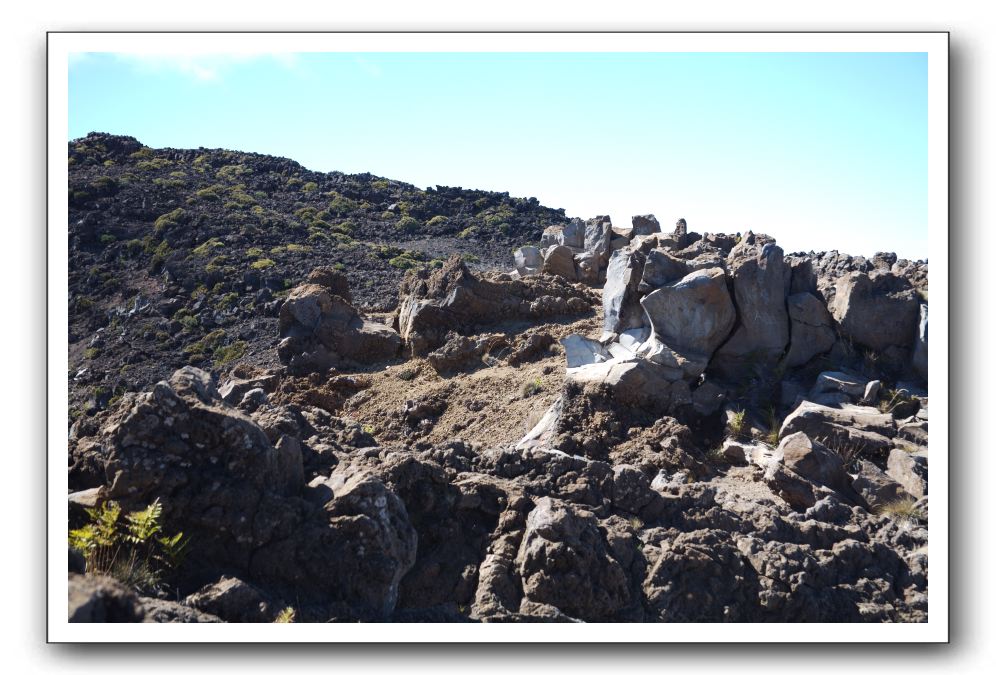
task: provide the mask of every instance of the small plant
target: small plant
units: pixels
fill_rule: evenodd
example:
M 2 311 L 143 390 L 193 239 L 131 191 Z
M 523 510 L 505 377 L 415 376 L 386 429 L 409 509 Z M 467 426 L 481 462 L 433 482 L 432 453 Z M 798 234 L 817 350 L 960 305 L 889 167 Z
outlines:
M 252 270 L 262 271 L 274 267 L 276 264 L 272 259 L 266 258 L 260 258 L 252 263 L 250 266 Z
M 438 215 L 433 217 L 427 222 L 427 226 L 432 227 L 444 225 L 448 222 L 448 218 L 442 215 Z
M 778 418 L 776 409 L 773 406 L 768 409 L 768 422 L 769 430 L 763 437 L 764 442 L 774 447 L 778 445 L 780 438 L 780 422 Z
M 635 530 L 641 530 L 644 526 L 644 522 L 639 518 L 634 516 L 629 519 L 629 523 L 631 527 Z
M 731 414 L 727 423 L 727 431 L 730 438 L 736 440 L 742 439 L 746 431 L 746 420 L 745 422 L 746 412 L 743 410 L 739 410 Z
M 460 239 L 466 239 L 472 236 L 476 233 L 477 229 L 474 225 L 466 228 L 456 235 Z
M 225 245 L 216 238 L 212 237 L 192 250 L 192 254 L 199 256 L 206 256 L 211 254 L 216 248 L 222 247 Z
M 414 233 L 419 227 L 419 221 L 413 217 L 405 215 L 396 224 L 396 228 L 401 231 L 407 233 Z
M 294 623 L 296 618 L 296 610 L 292 607 L 287 607 L 280 611 L 274 621 L 274 623 Z
M 908 402 L 910 398 L 909 392 L 905 389 L 883 389 L 880 393 L 880 399 L 878 405 L 879 411 L 886 414 L 890 414 L 903 403 Z
M 115 235 L 107 233 L 101 234 L 99 239 L 101 244 L 106 246 L 114 243 L 117 239 Z
M 303 184 L 300 189 L 301 192 L 308 193 L 313 192 L 318 189 L 317 183 L 310 181 Z
M 543 390 L 543 384 L 540 378 L 535 378 L 537 379 L 528 382 L 523 385 L 521 391 L 522 398 L 526 398 L 538 394 Z
M 163 576 L 173 572 L 181 565 L 189 540 L 184 538 L 182 532 L 168 536 L 164 531 L 162 521 L 162 506 L 158 498 L 145 508 L 122 516 L 122 509 L 116 501 L 109 501 L 97 507 L 86 509 L 90 522 L 81 528 L 69 531 L 69 546 L 82 554 L 86 562 L 86 573 L 110 575 L 140 591 L 148 592 L 160 588 Z
M 95 347 L 89 347 L 84 352 L 84 359 L 91 359 L 96 358 L 99 354 L 99 349 Z
M 877 514 L 888 517 L 902 524 L 912 525 L 925 520 L 924 516 L 916 507 L 917 500 L 910 496 L 906 496 L 880 504 L 875 510 Z
M 404 381 L 410 381 L 415 379 L 418 375 L 418 371 L 414 368 L 410 368 L 399 372 L 397 376 L 400 379 Z

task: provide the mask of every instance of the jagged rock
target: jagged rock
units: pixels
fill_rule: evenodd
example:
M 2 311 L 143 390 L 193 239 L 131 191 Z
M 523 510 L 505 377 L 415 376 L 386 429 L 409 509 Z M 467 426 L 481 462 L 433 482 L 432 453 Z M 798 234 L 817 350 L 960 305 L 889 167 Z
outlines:
M 708 416 L 713 414 L 718 411 L 725 401 L 726 397 L 726 390 L 710 381 L 706 381 L 692 391 L 692 403 L 697 414 L 704 416 Z
M 435 371 L 441 374 L 448 374 L 475 367 L 481 364 L 483 357 L 491 351 L 503 348 L 508 346 L 508 340 L 502 335 L 485 335 L 472 338 L 451 333 L 443 346 L 427 355 L 426 359 Z
M 233 405 L 239 403 L 248 392 L 254 389 L 261 389 L 265 392 L 272 393 L 276 388 L 280 381 L 280 376 L 277 372 L 266 375 L 244 379 L 236 377 L 232 378 L 219 387 L 219 393 L 226 402 Z
M 910 347 L 914 339 L 919 305 L 914 288 L 907 280 L 890 273 L 876 272 L 852 272 L 841 277 L 837 284 L 833 302 L 830 306 L 831 313 L 839 325 L 841 333 L 861 346 L 881 352 L 891 347 Z
M 920 305 L 919 316 L 919 322 L 917 328 L 913 354 L 913 367 L 916 373 L 926 382 L 928 370 L 928 305 L 925 303 Z
M 746 371 L 772 364 L 781 358 L 789 340 L 789 324 L 785 301 L 788 289 L 789 271 L 783 260 L 782 249 L 751 232 L 729 254 L 729 268 L 733 283 L 738 322 L 730 337 L 717 351 L 710 365 L 719 372 L 732 377 L 744 375 Z
M 785 367 L 796 367 L 807 363 L 815 356 L 828 352 L 833 346 L 835 338 L 831 316 L 823 303 L 808 291 L 789 295 L 786 302 L 790 325 L 790 338 L 789 349 L 784 360 Z M 795 270 L 793 270 L 793 280 L 795 277 Z
M 623 405 L 632 405 L 654 409 L 666 409 L 671 406 L 673 398 L 672 386 L 674 374 L 667 369 L 647 361 L 640 361 L 595 363 L 574 369 L 568 374 L 566 380 L 583 386 L 603 386 L 611 392 L 614 400 Z M 681 378 L 678 372 L 676 379 Z
M 464 335 L 476 328 L 515 318 L 539 319 L 562 315 L 576 315 L 589 311 L 593 299 L 590 291 L 573 286 L 561 278 L 542 275 L 513 280 L 479 278 L 472 274 L 459 257 L 453 256 L 442 267 L 431 274 L 424 270 L 409 272 L 401 286 L 399 307 L 395 320 L 400 335 L 415 356 L 423 356 L 442 345 L 451 330 Z
M 886 472 L 888 476 L 900 484 L 913 497 L 920 498 L 927 495 L 927 458 L 925 452 L 911 452 L 898 448 L 893 448 L 889 455 Z
M 585 222 L 584 250 L 593 255 L 599 269 L 603 268 L 608 262 L 612 232 L 612 225 L 610 216 L 598 216 Z
M 143 623 L 222 623 L 221 619 L 213 615 L 197 610 L 176 602 L 154 598 L 141 597 L 139 601 L 144 615 Z
M 330 294 L 339 296 L 352 305 L 353 301 L 347 276 L 343 272 L 332 267 L 322 266 L 314 269 L 309 274 L 305 283 L 318 285 L 326 289 Z
M 567 245 L 557 245 L 546 250 L 542 268 L 542 273 L 561 277 L 568 281 L 576 281 L 578 277 L 577 270 L 574 260 L 574 252 Z
M 543 259 L 539 249 L 534 246 L 524 246 L 515 250 L 514 255 L 514 266 L 521 276 L 528 276 L 540 273 L 543 263 Z
M 561 246 L 576 250 L 583 250 L 585 241 L 585 226 L 583 222 L 578 219 L 572 219 L 560 229 L 556 236 L 556 242 Z
M 117 412 L 102 429 L 101 438 L 108 450 L 106 472 L 109 483 L 104 496 L 117 500 L 127 512 L 161 499 L 164 521 L 198 542 L 194 555 L 200 568 L 232 571 L 248 581 L 292 586 L 317 597 L 350 600 L 379 614 L 391 613 L 397 592 L 397 581 L 414 559 L 414 534 L 407 523 L 403 505 L 384 486 L 363 478 L 335 483 L 332 500 L 317 510 L 299 495 L 304 485 L 300 444 L 295 438 L 284 436 L 274 446 L 264 431 L 249 418 L 222 402 L 208 375 L 188 366 Z
M 520 549 L 516 558 L 517 571 L 522 580 L 523 597 L 529 601 L 555 607 L 569 616 L 587 621 L 609 620 L 635 602 L 624 565 L 635 556 L 635 541 L 610 543 L 595 517 L 591 514 L 545 497 L 538 500 L 534 509 L 529 513 Z
M 901 484 L 894 480 L 869 460 L 858 460 L 858 473 L 852 481 L 852 487 L 863 500 L 868 509 L 874 512 L 879 510 L 885 505 L 907 496 Z
M 566 364 L 569 369 L 591 364 L 604 362 L 612 357 L 599 342 L 576 334 L 572 334 L 561 339 L 560 343 L 564 347 Z
M 642 325 L 643 313 L 637 293 L 638 286 L 641 280 L 644 261 L 643 255 L 625 248 L 613 253 L 609 261 L 606 274 L 606 281 L 602 292 L 603 307 L 604 331 L 608 333 L 619 333 Z
M 636 215 L 632 217 L 632 227 L 630 237 L 649 235 L 655 234 L 661 232 L 660 224 L 653 214 L 648 214 L 644 215 Z
M 219 581 L 208 585 L 184 599 L 185 604 L 193 608 L 216 616 L 227 622 L 273 622 L 277 612 L 265 599 L 261 592 L 251 585 L 237 578 L 231 577 L 223 577 Z
M 811 439 L 803 432 L 796 432 L 781 439 L 778 446 L 776 456 L 780 457 L 785 466 L 804 478 L 838 491 L 846 490 L 849 482 L 840 456 L 830 451 L 820 443 Z
M 294 373 L 321 372 L 345 362 L 372 363 L 393 358 L 400 348 L 400 336 L 390 327 L 363 319 L 347 300 L 316 284 L 304 284 L 292 290 L 280 309 L 279 328 L 281 340 L 277 350 L 280 360 Z
M 647 255 L 639 290 L 647 292 L 683 278 L 691 271 L 685 261 L 672 255 L 663 249 L 653 249 Z
M 891 415 L 880 413 L 877 408 L 849 405 L 845 405 L 840 408 L 833 408 L 805 401 L 784 419 L 779 433 L 781 437 L 801 431 L 810 438 L 835 449 L 864 449 L 876 451 L 888 449 L 891 445 L 891 439 L 896 433 L 895 423 Z
M 112 578 L 104 576 L 88 576 L 70 572 L 68 590 L 68 622 L 73 623 L 111 623 L 142 622 L 145 617 L 137 596 L 130 588 Z

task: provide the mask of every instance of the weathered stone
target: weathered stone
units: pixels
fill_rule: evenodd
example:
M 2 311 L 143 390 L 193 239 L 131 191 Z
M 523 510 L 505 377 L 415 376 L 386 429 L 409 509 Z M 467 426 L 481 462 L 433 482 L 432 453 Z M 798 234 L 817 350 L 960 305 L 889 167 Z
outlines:
M 785 418 L 780 430 L 781 438 L 800 431 L 805 433 L 808 437 L 832 448 L 863 448 L 871 450 L 885 450 L 891 446 L 891 439 L 896 434 L 895 423 L 891 415 L 881 413 L 875 408 L 850 405 L 834 408 L 805 401 Z
M 561 277 L 568 281 L 572 282 L 577 280 L 577 271 L 574 260 L 574 252 L 568 247 L 564 245 L 557 245 L 546 250 L 542 269 L 543 273 Z
M 729 266 L 733 284 L 738 323 L 729 339 L 718 349 L 711 364 L 717 371 L 731 377 L 744 375 L 748 370 L 772 365 L 781 358 L 789 339 L 789 322 L 785 302 L 787 294 L 789 274 L 780 248 L 772 243 L 761 244 L 762 239 L 754 235 L 749 235 L 731 251 Z
M 786 304 L 790 321 L 790 345 L 783 364 L 788 367 L 796 367 L 807 363 L 815 356 L 828 352 L 833 346 L 835 338 L 831 316 L 823 303 L 811 293 L 803 292 L 788 296 Z
M 648 214 L 644 215 L 634 215 L 632 218 L 632 224 L 631 237 L 649 235 L 655 234 L 661 232 L 660 224 L 653 214 Z
M 727 291 L 725 274 L 721 269 L 713 268 L 691 273 L 675 283 L 669 284 L 650 293 L 641 300 L 641 304 L 653 328 L 655 338 L 680 354 L 704 356 L 707 360 L 728 335 L 735 322 L 736 316 L 735 309 Z
M 838 491 L 845 490 L 848 483 L 847 476 L 840 456 L 830 451 L 820 443 L 811 439 L 804 433 L 796 432 L 781 439 L 776 452 L 788 468 L 804 478 Z
M 604 331 L 614 333 L 620 333 L 628 329 L 641 326 L 643 321 L 643 312 L 640 306 L 637 290 L 641 279 L 644 260 L 642 255 L 627 249 L 623 249 L 613 253 L 609 261 L 603 293 L 603 305 Z
M 925 453 L 918 452 L 912 453 L 900 448 L 893 448 L 890 453 L 886 472 L 888 476 L 896 481 L 911 495 L 917 498 L 927 496 L 927 457 Z
M 585 224 L 579 219 L 573 219 L 563 226 L 557 236 L 557 244 L 579 251 L 584 249 L 585 237 Z
M 571 507 L 546 497 L 537 500 L 534 510 L 530 512 L 516 562 L 525 600 L 554 606 L 569 616 L 587 621 L 608 620 L 634 602 L 626 572 L 592 514 Z M 631 555 L 635 548 L 635 541 L 630 541 Z
M 593 255 L 598 269 L 602 269 L 608 262 L 612 232 L 611 218 L 607 216 L 598 216 L 585 222 L 584 250 Z
M 542 270 L 543 259 L 539 249 L 534 246 L 524 246 L 515 250 L 514 255 L 514 266 L 521 276 L 525 276 L 537 274 Z
M 683 278 L 689 273 L 688 264 L 683 260 L 673 256 L 662 249 L 653 249 L 647 254 L 640 286 L 641 291 L 647 292 Z
M 671 384 L 681 377 L 681 373 L 644 360 L 621 362 L 612 361 L 588 365 L 575 369 L 568 373 L 565 381 L 587 386 L 603 386 L 611 392 L 614 401 L 622 405 L 632 405 L 657 410 L 665 410 L 671 405 L 672 399 Z
M 841 333 L 860 345 L 873 350 L 883 351 L 890 347 L 910 347 L 914 339 L 919 306 L 915 291 L 908 280 L 885 272 L 851 272 L 840 278 L 836 285 L 836 293 L 830 309 L 834 319 L 838 322 Z
M 885 505 L 908 496 L 901 484 L 894 480 L 869 460 L 858 460 L 858 473 L 852 481 L 852 487 L 864 502 L 869 511 L 877 512 Z

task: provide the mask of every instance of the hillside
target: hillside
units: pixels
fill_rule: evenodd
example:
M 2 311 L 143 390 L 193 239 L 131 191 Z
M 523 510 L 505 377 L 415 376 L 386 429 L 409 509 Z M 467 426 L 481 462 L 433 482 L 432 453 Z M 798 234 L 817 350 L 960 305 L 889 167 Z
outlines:
M 151 149 L 130 137 L 92 133 L 68 146 L 69 192 L 70 386 L 75 413 L 104 408 L 108 400 L 159 380 L 184 364 L 222 368 L 237 360 L 265 364 L 271 357 L 267 337 L 275 331 L 276 302 L 318 265 L 331 265 L 347 274 L 358 308 L 376 313 L 395 309 L 399 284 L 407 269 L 437 267 L 451 254 L 460 255 L 472 268 L 489 269 L 507 265 L 514 247 L 538 240 L 545 227 L 567 223 L 563 211 L 540 206 L 535 199 L 520 199 L 501 193 L 443 187 L 425 190 L 370 174 L 315 173 L 288 159 L 226 150 Z M 225 331 L 204 345 L 203 338 Z

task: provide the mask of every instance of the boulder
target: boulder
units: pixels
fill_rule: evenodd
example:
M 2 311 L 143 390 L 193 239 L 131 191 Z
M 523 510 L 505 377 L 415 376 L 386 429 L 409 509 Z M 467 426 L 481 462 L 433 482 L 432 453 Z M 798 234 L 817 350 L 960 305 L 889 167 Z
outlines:
M 415 356 L 423 356 L 443 345 L 451 331 L 463 334 L 472 333 L 476 328 L 512 319 L 534 319 L 579 314 L 589 311 L 594 298 L 589 290 L 571 284 L 559 277 L 540 275 L 517 279 L 474 276 L 458 256 L 453 256 L 439 269 L 431 273 L 425 270 L 410 271 L 402 282 L 395 322 L 402 339 Z
M 542 267 L 542 273 L 561 277 L 568 281 L 576 281 L 578 277 L 574 259 L 574 252 L 567 245 L 557 245 L 546 250 Z
M 641 280 L 644 261 L 643 255 L 625 248 L 612 253 L 607 267 L 605 284 L 602 292 L 603 307 L 604 331 L 610 333 L 620 333 L 628 329 L 640 327 L 643 322 L 643 312 L 640 306 L 637 290 Z
M 638 236 L 651 235 L 661 232 L 660 224 L 653 214 L 648 214 L 644 215 L 636 215 L 632 216 L 632 226 L 630 238 Z
M 877 408 L 845 404 L 840 409 L 805 401 L 783 420 L 779 436 L 784 437 L 800 431 L 809 437 L 835 450 L 861 449 L 874 450 L 887 450 L 891 445 L 891 440 L 896 434 L 895 423 L 891 415 L 881 413 Z
M 144 621 L 145 614 L 134 591 L 120 582 L 110 577 L 70 573 L 68 587 L 68 622 L 73 623 L 135 623 Z
M 514 265 L 516 270 L 522 276 L 537 274 L 542 270 L 543 259 L 539 249 L 534 246 L 524 246 L 514 250 Z
M 735 322 L 736 314 L 726 286 L 726 275 L 721 269 L 712 268 L 691 273 L 676 282 L 669 284 L 650 293 L 641 300 L 641 304 L 652 327 L 656 338 L 677 352 L 682 353 L 688 352 L 702 354 L 708 358 L 726 338 Z
M 790 324 L 790 339 L 789 348 L 784 360 L 785 366 L 790 368 L 803 365 L 816 356 L 827 352 L 834 346 L 835 336 L 832 319 L 825 305 L 815 296 L 807 291 L 788 296 L 786 303 Z
M 197 610 L 214 615 L 229 623 L 268 623 L 274 620 L 276 613 L 257 588 L 237 578 L 225 576 L 218 581 L 204 587 L 185 598 L 184 603 Z
M 929 378 L 927 377 L 928 369 L 928 305 L 924 303 L 920 305 L 919 316 L 919 321 L 916 332 L 913 355 L 913 367 L 916 373 L 925 381 Z
M 886 472 L 888 476 L 900 484 L 913 497 L 920 498 L 927 495 L 927 463 L 926 451 L 911 452 L 900 448 L 893 448 L 889 455 Z
M 750 234 L 731 251 L 728 264 L 733 283 L 738 322 L 729 338 L 715 353 L 711 366 L 724 375 L 737 378 L 759 368 L 769 367 L 781 358 L 789 340 L 789 323 L 785 300 L 787 296 L 789 271 L 783 260 L 782 249 L 772 243 L 764 243 L 760 236 Z
M 837 491 L 846 490 L 849 481 L 841 458 L 818 442 L 811 439 L 803 432 L 796 432 L 781 439 L 776 452 L 785 466 L 804 478 Z
M 280 308 L 278 357 L 294 373 L 322 372 L 345 363 L 369 364 L 394 358 L 399 351 L 401 340 L 397 333 L 388 326 L 363 319 L 352 305 L 345 299 L 316 284 L 304 284 L 293 289 Z
M 889 503 L 902 499 L 908 496 L 906 492 L 900 484 L 889 476 L 873 463 L 867 460 L 858 460 L 858 472 L 851 482 L 854 490 L 861 498 L 869 511 L 876 512 Z
M 598 216 L 585 222 L 584 250 L 588 253 L 593 255 L 598 269 L 602 269 L 607 264 L 610 252 L 612 229 L 611 218 L 607 216 Z
M 547 497 L 537 499 L 535 508 L 530 512 L 515 563 L 521 580 L 524 599 L 530 602 L 553 606 L 568 616 L 586 621 L 607 621 L 640 600 L 633 592 L 624 565 L 635 555 L 636 541 L 631 538 L 625 547 L 610 545 L 597 519 L 590 513 Z
M 860 403 L 865 405 L 876 402 L 881 385 L 880 380 L 870 380 L 866 378 L 848 373 L 833 371 L 826 371 L 820 373 L 809 393 L 809 398 L 815 401 L 827 395 L 843 395 L 842 402 Z
M 401 502 L 375 479 L 334 474 L 332 496 L 322 505 L 314 506 L 303 497 L 304 481 L 301 446 L 297 439 L 274 428 L 275 444 L 258 424 L 222 400 L 207 374 L 189 367 L 177 371 L 169 382 L 159 382 L 150 393 L 138 394 L 109 417 L 99 437 L 107 452 L 105 498 L 117 500 L 126 512 L 137 510 L 159 499 L 163 506 L 163 522 L 197 542 L 189 560 L 204 573 L 227 571 L 250 583 L 288 588 L 304 596 L 348 601 L 382 616 L 392 612 L 397 595 L 397 582 L 414 560 L 414 535 Z
M 583 250 L 585 242 L 585 224 L 579 219 L 573 219 L 562 227 L 556 237 L 557 244 L 564 246 L 577 251 Z
M 890 272 L 851 272 L 843 276 L 837 281 L 835 295 L 830 308 L 834 319 L 838 322 L 840 332 L 855 343 L 872 350 L 882 352 L 891 347 L 911 347 L 915 335 L 919 306 L 916 293 L 909 281 Z
M 647 255 L 639 290 L 647 292 L 673 282 L 680 280 L 690 272 L 688 265 L 685 261 L 672 255 L 663 249 L 657 248 L 650 251 Z
M 617 405 L 629 405 L 652 410 L 668 410 L 673 404 L 672 384 L 681 377 L 681 371 L 675 371 L 645 360 L 624 362 L 610 361 L 583 366 L 572 370 L 568 373 L 565 382 L 578 384 L 584 387 L 590 386 L 607 388 Z
M 571 369 L 591 364 L 603 362 L 609 360 L 611 356 L 600 342 L 572 333 L 559 341 L 564 348 L 567 368 Z
M 344 272 L 329 266 L 322 266 L 313 269 L 309 274 L 305 283 L 318 285 L 326 289 L 330 294 L 339 296 L 349 303 L 353 302 L 348 279 Z

